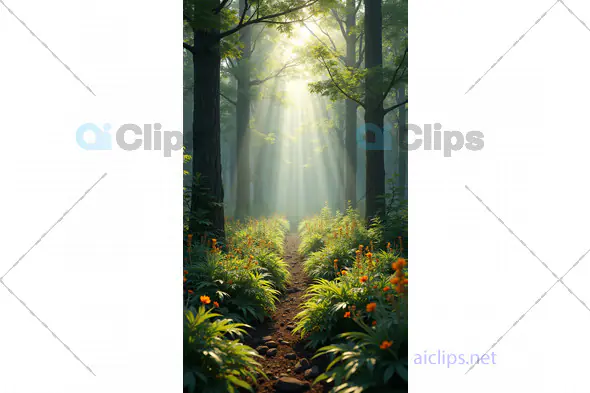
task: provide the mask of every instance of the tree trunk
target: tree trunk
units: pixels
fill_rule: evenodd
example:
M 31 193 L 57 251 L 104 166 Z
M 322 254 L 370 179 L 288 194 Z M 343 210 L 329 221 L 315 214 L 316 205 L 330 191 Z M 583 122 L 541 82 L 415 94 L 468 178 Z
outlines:
M 193 146 L 193 175 L 200 173 L 202 177 L 201 186 L 205 188 L 210 195 L 201 196 L 199 191 L 194 189 L 191 205 L 191 212 L 197 212 L 199 208 L 209 208 L 207 218 L 211 221 L 213 228 L 219 237 L 224 237 L 224 223 L 223 192 L 221 158 L 220 129 L 220 56 L 219 39 L 215 30 L 204 31 L 196 30 L 195 35 L 195 44 L 193 57 L 194 73 Z M 193 217 L 189 224 L 192 232 L 197 232 L 200 226 L 197 220 Z M 210 205 L 207 197 L 211 198 L 214 203 Z
M 366 217 L 370 219 L 383 213 L 385 204 L 382 197 L 385 193 L 385 185 L 383 131 L 384 116 L 383 101 L 382 47 L 382 11 L 381 0 L 365 0 L 365 35 L 366 39 L 365 54 L 365 66 L 369 70 L 366 79 L 366 109 L 365 114 L 366 136 Z
M 398 146 L 399 151 L 398 160 L 398 167 L 399 173 L 398 182 L 398 186 L 403 188 L 402 197 L 407 198 L 408 194 L 408 152 L 407 148 L 408 140 L 407 113 L 405 105 L 398 108 L 399 112 L 398 135 Z M 405 86 L 397 89 L 397 102 L 403 102 L 406 98 Z
M 356 207 L 357 199 L 356 191 L 357 151 L 356 131 L 357 127 L 356 110 L 357 112 L 357 103 L 351 100 L 346 100 L 345 107 L 345 149 L 348 160 L 343 161 L 346 166 L 346 185 L 345 198 L 346 196 L 345 207 L 349 200 L 353 207 Z M 347 0 L 346 7 L 347 16 L 346 17 L 346 30 L 348 34 L 346 38 L 346 65 L 353 68 L 356 64 L 356 34 L 354 30 L 356 22 L 355 7 L 355 0 Z
M 238 75 L 237 108 L 236 107 L 237 135 L 237 160 L 238 164 L 237 171 L 237 183 L 236 218 L 242 219 L 246 216 L 250 214 L 250 203 L 251 199 L 250 195 L 251 181 L 250 158 L 250 132 L 249 128 L 250 118 L 250 76 L 251 36 L 251 26 L 240 29 L 239 38 L 243 46 L 241 58 L 239 62 Z M 240 16 L 246 5 L 246 0 L 240 0 Z

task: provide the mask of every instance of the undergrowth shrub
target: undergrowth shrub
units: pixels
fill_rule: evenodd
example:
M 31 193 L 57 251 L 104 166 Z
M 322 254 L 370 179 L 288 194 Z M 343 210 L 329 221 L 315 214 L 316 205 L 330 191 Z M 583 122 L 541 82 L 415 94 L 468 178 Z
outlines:
M 279 292 L 270 280 L 270 274 L 259 267 L 258 262 L 251 258 L 243 258 L 218 251 L 208 253 L 205 259 L 185 267 L 186 278 L 190 283 L 186 301 L 189 306 L 197 306 L 202 302 L 200 297 L 205 296 L 219 304 L 220 312 L 229 317 L 236 320 L 249 322 L 254 320 L 263 321 L 266 316 L 270 316 L 275 310 Z
M 392 313 L 397 307 L 399 298 L 406 292 L 407 281 L 406 259 L 399 258 L 388 268 L 369 251 L 364 254 L 360 249 L 355 252 L 357 256 L 352 268 L 343 269 L 336 273 L 337 277 L 334 281 L 320 279 L 308 289 L 305 295 L 306 300 L 302 305 L 302 311 L 295 316 L 296 324 L 294 331 L 309 339 L 307 346 L 315 347 L 325 344 L 341 333 L 358 330 L 357 324 L 352 321 L 353 315 L 359 321 L 372 324 L 374 320 L 374 313 L 377 309 Z M 395 255 L 391 248 L 388 253 Z
M 212 308 L 208 310 L 203 305 L 196 310 L 192 309 L 185 310 L 184 319 L 183 365 L 184 369 L 184 386 L 191 393 L 233 393 L 243 389 L 254 391 L 250 383 L 257 381 L 257 374 L 264 375 L 262 368 L 258 361 L 261 357 L 256 351 L 240 342 L 248 325 L 233 322 L 228 319 L 222 319 L 220 314 L 214 313 Z
M 333 216 L 326 206 L 320 215 L 305 221 L 300 225 L 300 234 L 302 241 L 299 252 L 308 257 L 304 264 L 305 272 L 312 278 L 334 279 L 337 275 L 333 265 L 335 261 L 342 267 L 350 267 L 355 260 L 355 250 L 358 245 L 372 246 L 374 244 L 380 244 L 382 237 L 381 233 L 382 229 L 379 225 L 374 225 L 367 229 L 364 222 L 357 211 L 349 207 L 344 214 L 337 213 Z
M 289 228 L 288 221 L 282 218 L 275 218 L 255 220 L 250 219 L 243 223 L 228 221 L 227 226 L 225 248 L 221 248 L 216 239 L 207 240 L 203 238 L 196 245 L 189 244 L 190 252 L 185 265 L 185 303 L 189 306 L 198 306 L 202 295 L 216 303 L 220 312 L 236 320 L 245 322 L 262 321 L 275 311 L 279 293 L 285 290 L 290 278 L 287 264 L 282 258 L 284 240 Z
M 400 298 L 397 312 L 388 311 L 382 308 L 378 308 L 374 311 L 373 322 L 369 325 L 359 318 L 352 316 L 358 331 L 345 332 L 337 337 L 340 342 L 319 349 L 314 358 L 326 356 L 332 360 L 324 373 L 318 377 L 314 383 L 323 381 L 335 384 L 330 393 L 348 392 L 353 393 L 382 393 L 407 391 L 408 371 L 408 357 L 407 302 Z

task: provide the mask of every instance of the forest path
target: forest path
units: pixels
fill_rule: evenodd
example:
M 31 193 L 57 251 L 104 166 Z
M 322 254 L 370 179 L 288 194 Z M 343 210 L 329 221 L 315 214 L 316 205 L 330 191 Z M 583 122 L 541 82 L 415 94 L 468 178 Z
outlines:
M 291 274 L 291 284 L 277 305 L 277 309 L 271 320 L 256 327 L 251 337 L 249 344 L 256 348 L 264 358 L 259 360 L 269 380 L 260 379 L 257 391 L 262 393 L 279 392 L 308 392 L 319 393 L 323 391 L 322 385 L 313 386 L 310 390 L 309 386 L 317 376 L 318 368 L 310 364 L 314 352 L 304 348 L 304 342 L 299 335 L 291 332 L 294 326 L 293 318 L 300 311 L 299 307 L 304 300 L 303 296 L 312 281 L 303 270 L 303 257 L 297 252 L 300 240 L 296 234 L 288 234 L 286 238 L 284 260 L 288 263 Z

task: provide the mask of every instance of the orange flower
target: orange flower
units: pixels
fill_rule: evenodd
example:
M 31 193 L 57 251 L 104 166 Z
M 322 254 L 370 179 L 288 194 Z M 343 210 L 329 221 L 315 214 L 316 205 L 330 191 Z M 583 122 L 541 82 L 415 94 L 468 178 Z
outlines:
M 185 277 L 183 277 L 183 282 L 186 282 L 187 280 L 187 278 Z
M 389 291 L 391 288 L 387 286 L 388 287 L 384 287 L 383 290 L 385 292 Z
M 370 252 L 369 252 L 365 255 L 370 259 L 371 259 L 373 254 Z
M 186 237 L 188 238 L 187 241 L 187 245 L 189 250 L 190 250 L 192 242 L 193 235 L 191 234 L 190 234 Z
M 214 307 L 219 308 L 219 303 L 216 301 L 213 302 L 214 306 Z
M 392 277 L 394 278 L 390 279 L 390 283 L 394 285 L 398 283 L 401 280 L 397 277 Z
M 188 292 L 189 294 L 193 294 L 194 292 L 194 291 L 189 289 Z
M 396 287 L 396 291 L 400 294 L 402 294 L 404 292 L 404 288 L 402 284 L 400 282 Z
M 376 308 L 377 304 L 373 302 L 368 304 L 367 304 L 366 308 L 367 312 L 374 312 Z
M 367 282 L 368 280 L 368 276 L 363 276 L 361 277 L 360 278 L 360 282 L 363 283 Z
M 380 349 L 385 350 L 389 348 L 393 345 L 393 342 L 391 341 L 383 341 L 380 345 Z
M 351 317 L 351 313 L 349 312 L 345 312 L 344 317 L 345 318 L 349 318 Z
M 228 283 L 228 284 L 232 285 L 230 284 L 233 284 L 233 280 L 229 280 Z
M 407 285 L 408 283 L 408 279 L 407 278 L 403 280 L 403 284 Z
M 372 326 L 376 326 L 377 325 L 377 321 L 373 321 L 372 324 Z
M 373 289 L 377 289 L 377 287 L 379 286 L 375 285 L 374 284 Z
M 347 271 L 346 270 L 342 270 L 341 273 L 343 276 L 347 275 Z
M 187 272 L 189 271 L 185 270 L 183 272 L 185 275 L 189 273 Z
M 356 306 L 354 305 L 352 305 L 351 308 L 352 311 L 355 311 L 356 310 Z
M 201 303 L 206 304 L 210 304 L 211 302 L 210 297 L 206 296 L 200 296 L 200 299 Z

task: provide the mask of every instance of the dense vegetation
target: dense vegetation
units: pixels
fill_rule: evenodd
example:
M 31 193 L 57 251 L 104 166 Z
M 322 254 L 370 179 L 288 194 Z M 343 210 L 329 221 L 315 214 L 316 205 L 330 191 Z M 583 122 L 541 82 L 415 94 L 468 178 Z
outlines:
M 296 375 L 295 381 L 281 378 L 275 387 L 279 392 L 284 384 L 319 392 L 324 388 L 336 392 L 384 392 L 407 390 L 407 285 L 408 281 L 407 136 L 407 87 L 408 63 L 407 0 L 183 0 L 185 182 L 184 187 L 184 362 L 185 392 L 268 391 L 273 375 L 267 374 L 271 356 L 256 348 L 257 332 L 274 327 L 300 342 L 283 344 L 292 351 L 300 343 L 311 353 L 288 353 L 293 360 L 307 355 L 318 369 L 306 373 L 304 378 L 318 382 L 310 387 Z M 276 317 L 285 317 L 289 311 L 289 319 L 277 327 Z

